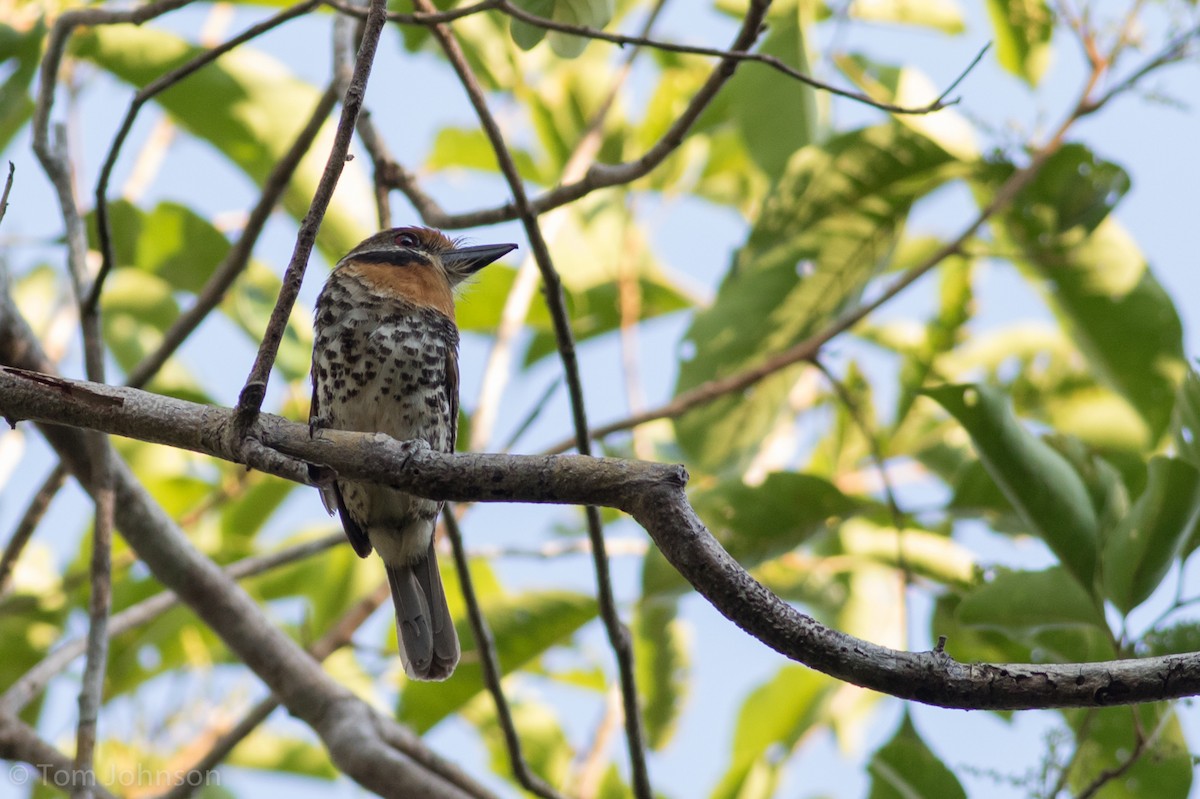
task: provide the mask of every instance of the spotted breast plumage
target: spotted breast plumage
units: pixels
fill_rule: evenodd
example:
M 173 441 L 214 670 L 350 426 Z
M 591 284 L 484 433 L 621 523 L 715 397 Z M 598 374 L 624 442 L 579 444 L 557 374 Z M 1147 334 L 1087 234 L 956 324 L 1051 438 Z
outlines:
M 437 452 L 455 451 L 458 409 L 458 331 L 455 323 L 453 289 L 459 282 L 516 247 L 510 244 L 461 247 L 436 230 L 409 227 L 383 231 L 365 240 L 339 261 L 318 298 L 314 322 L 313 393 L 309 427 L 316 434 L 321 428 L 384 433 L 398 440 L 421 439 Z M 384 561 L 394 601 L 401 655 L 407 674 L 414 679 L 441 680 L 452 674 L 459 657 L 459 644 L 447 606 L 434 551 L 434 529 L 442 504 L 375 483 L 337 480 L 321 491 L 328 511 L 338 514 L 353 549 L 363 558 L 376 550 Z

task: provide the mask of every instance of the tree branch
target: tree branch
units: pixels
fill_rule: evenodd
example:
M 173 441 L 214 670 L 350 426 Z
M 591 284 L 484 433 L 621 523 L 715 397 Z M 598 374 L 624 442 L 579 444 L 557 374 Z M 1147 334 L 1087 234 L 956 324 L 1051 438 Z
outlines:
M 684 491 L 688 475 L 682 466 L 580 456 L 526 456 L 435 453 L 421 443 L 395 441 L 384 435 L 328 430 L 311 439 L 307 426 L 263 413 L 251 431 L 267 446 L 294 457 L 333 468 L 344 479 L 375 481 L 421 496 L 448 501 L 525 502 L 610 506 L 627 512 L 646 529 L 670 563 L 718 610 L 745 631 L 787 657 L 836 678 L 897 697 L 948 708 L 1010 710 L 1123 705 L 1200 695 L 1200 653 L 1092 663 L 1056 664 L 962 664 L 942 651 L 913 653 L 886 648 L 825 627 L 771 593 L 728 555 L 695 514 Z M 291 712 L 313 723 L 339 760 L 347 743 L 324 728 L 313 704 L 329 709 L 329 702 L 346 698 L 317 669 L 314 677 L 293 663 L 293 643 L 265 621 L 252 601 L 188 546 L 166 518 L 153 522 L 144 492 L 128 493 L 128 471 L 120 468 L 119 524 L 157 575 L 182 595 L 259 675 L 278 682 Z M 7 418 L 34 420 L 61 453 L 79 434 L 57 425 L 85 426 L 236 461 L 239 456 L 224 433 L 234 424 L 234 411 L 129 389 L 56 378 L 0 367 L 0 410 Z M 0 324 L 0 359 L 11 356 Z M 85 475 L 77 450 L 72 459 Z
M 70 759 L 56 748 L 38 737 L 36 730 L 12 715 L 0 713 L 0 759 L 28 763 L 40 781 L 59 790 L 69 787 L 74 790 L 88 789 L 96 799 L 116 799 L 111 793 L 97 784 L 90 772 L 84 774 L 74 767 Z

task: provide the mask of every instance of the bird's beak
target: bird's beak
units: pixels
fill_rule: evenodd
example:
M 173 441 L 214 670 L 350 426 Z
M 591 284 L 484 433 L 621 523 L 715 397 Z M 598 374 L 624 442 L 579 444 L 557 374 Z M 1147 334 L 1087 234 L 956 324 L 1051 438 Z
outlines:
M 446 267 L 462 275 L 469 275 L 516 249 L 518 245 L 511 243 L 460 247 L 442 253 L 441 258 Z

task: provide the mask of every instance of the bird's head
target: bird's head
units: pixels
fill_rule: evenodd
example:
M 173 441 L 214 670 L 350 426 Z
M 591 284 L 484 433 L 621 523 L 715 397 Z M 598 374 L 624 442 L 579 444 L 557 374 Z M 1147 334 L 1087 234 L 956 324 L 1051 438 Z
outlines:
M 379 232 L 360 243 L 338 262 L 333 275 L 353 280 L 373 294 L 436 310 L 452 320 L 455 318 L 453 288 L 482 268 L 516 248 L 515 244 L 461 246 L 436 230 L 420 227 L 402 227 Z
M 515 249 L 517 244 L 461 246 L 437 230 L 421 227 L 402 227 L 379 232 L 360 243 L 343 258 L 341 263 L 353 262 L 391 266 L 401 270 L 431 270 L 434 275 L 440 275 L 450 287 L 456 286 L 482 268 Z

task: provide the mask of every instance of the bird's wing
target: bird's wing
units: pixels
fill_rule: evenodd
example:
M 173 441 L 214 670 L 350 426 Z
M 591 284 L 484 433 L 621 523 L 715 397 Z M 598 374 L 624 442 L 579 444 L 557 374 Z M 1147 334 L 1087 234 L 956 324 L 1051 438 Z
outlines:
M 373 550 L 367 535 L 351 517 L 345 504 L 339 482 L 335 480 L 327 486 L 320 487 L 320 495 L 324 506 L 331 515 L 336 511 L 342 523 L 343 528 L 349 542 L 358 556 L 364 558 L 370 555 Z M 319 414 L 317 379 L 314 374 L 312 398 L 310 406 L 310 434 L 325 426 Z
M 458 422 L 459 416 L 459 372 L 457 347 L 452 343 L 447 349 L 445 373 L 445 378 L 449 412 L 449 417 L 450 438 L 449 451 L 452 455 L 456 450 Z

